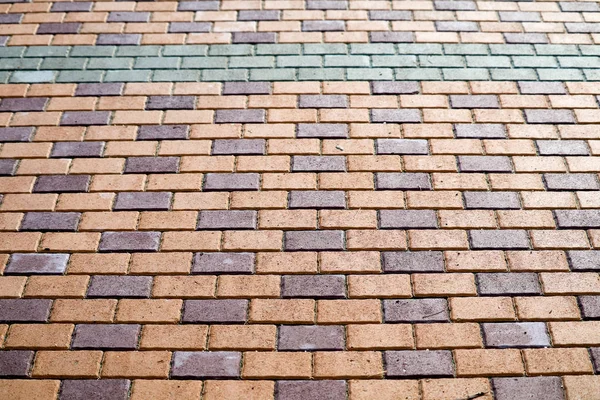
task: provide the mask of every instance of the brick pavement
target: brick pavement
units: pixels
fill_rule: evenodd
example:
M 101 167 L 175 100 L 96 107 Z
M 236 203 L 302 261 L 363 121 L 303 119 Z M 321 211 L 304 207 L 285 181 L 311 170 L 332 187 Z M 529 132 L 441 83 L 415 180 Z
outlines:
M 89 2 L 0 0 L 0 398 L 19 400 L 468 400 L 600 400 L 600 3 L 445 0 L 287 0 L 107 1 Z

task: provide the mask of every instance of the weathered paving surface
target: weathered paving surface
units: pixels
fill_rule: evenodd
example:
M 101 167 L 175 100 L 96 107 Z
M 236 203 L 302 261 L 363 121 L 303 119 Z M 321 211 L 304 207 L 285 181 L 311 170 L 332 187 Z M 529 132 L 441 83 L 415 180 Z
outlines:
M 247 0 L 51 2 L 0 1 L 0 399 L 22 400 L 525 400 L 600 400 L 600 2 L 532 2 L 449 0 Z

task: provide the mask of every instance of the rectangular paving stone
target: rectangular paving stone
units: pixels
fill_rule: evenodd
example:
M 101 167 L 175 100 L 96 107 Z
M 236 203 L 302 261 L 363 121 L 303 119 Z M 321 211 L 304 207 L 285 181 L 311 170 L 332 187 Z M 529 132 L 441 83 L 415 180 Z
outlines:
M 87 12 L 91 11 L 92 7 L 92 2 L 56 2 L 58 3 L 53 3 L 50 12 Z
M 77 228 L 81 214 L 76 212 L 27 212 L 22 220 L 20 230 L 23 231 L 75 231 Z
M 597 176 L 593 174 L 543 174 L 544 181 L 548 190 L 600 190 L 600 187 Z
M 99 275 L 91 277 L 90 284 L 87 291 L 88 298 L 146 298 L 150 297 L 153 279 L 151 276 L 122 276 Z
M 386 367 L 386 377 L 393 377 L 411 378 L 424 377 L 452 377 L 454 374 L 454 368 L 452 360 L 452 353 L 447 350 L 436 350 L 432 351 L 426 350 L 418 350 L 416 351 L 408 350 L 402 351 L 388 351 L 384 352 L 384 360 Z
M 438 227 L 436 213 L 432 210 L 379 210 L 379 225 L 380 229 L 434 229 Z
M 421 139 L 376 139 L 376 154 L 388 154 L 411 155 L 425 155 L 429 153 L 429 146 L 427 140 Z
M 237 21 L 276 21 L 280 20 L 280 10 L 238 10 L 238 16 Z
M 129 380 L 123 379 L 98 379 L 94 380 L 62 380 L 60 400 L 67 400 L 90 399 L 96 398 L 100 399 L 123 400 L 127 400 L 131 384 Z M 101 397 L 96 397 L 100 395 Z
M 194 257 L 191 272 L 194 274 L 250 274 L 254 272 L 254 266 L 256 257 L 255 253 L 196 253 Z
M 0 24 L 20 24 L 23 16 L 23 14 L 15 13 L 13 14 L 4 14 L 0 15 Z
M 348 138 L 348 126 L 345 124 L 298 124 L 297 129 L 297 138 L 322 138 L 326 139 L 343 138 Z
M 3 159 L 1 160 L 0 161 L 0 175 L 5 176 L 13 176 L 16 170 L 18 160 Z
M 292 156 L 292 172 L 346 172 L 346 162 L 344 156 Z
M 576 123 L 574 116 L 571 110 L 550 110 L 528 109 L 524 110 L 524 111 L 527 122 L 531 124 L 572 124 Z
M 506 131 L 503 124 L 455 124 L 454 128 L 457 138 L 487 139 L 505 139 L 507 136 Z
M 191 110 L 195 108 L 195 96 L 149 96 L 146 105 L 146 110 Z
M 514 192 L 463 192 L 465 209 L 520 209 L 521 207 L 518 193 Z
M 262 139 L 217 139 L 213 141 L 212 155 L 261 155 L 265 154 L 266 148 L 266 140 Z
M 70 254 L 62 254 L 58 253 L 50 254 L 36 254 L 16 253 L 11 255 L 10 260 L 4 272 L 7 275 L 32 275 L 36 274 L 53 275 L 61 275 L 65 273 Z
M 139 127 L 136 140 L 183 140 L 187 139 L 189 127 L 188 125 L 144 125 Z
M 161 232 L 103 232 L 101 238 L 99 247 L 99 251 L 109 252 L 148 251 L 157 251 L 159 247 Z
M 536 143 L 540 155 L 555 156 L 583 156 L 590 155 L 589 149 L 585 141 L 575 140 L 537 140 Z
M 373 94 L 418 94 L 420 91 L 420 86 L 417 82 L 379 81 L 371 82 L 371 88 Z
M 225 82 L 224 81 L 222 95 L 266 95 L 271 94 L 271 84 L 268 82 Z
M 178 171 L 179 163 L 179 157 L 128 157 L 125 166 L 124 173 L 132 173 L 136 174 L 141 173 L 175 173 Z
M 486 347 L 499 348 L 519 348 L 546 347 L 550 347 L 550 339 L 546 328 L 546 324 L 542 322 L 520 322 L 516 323 L 483 323 L 482 328 Z
M 107 22 L 148 22 L 150 16 L 150 12 L 139 12 L 117 11 L 111 11 L 108 16 Z
M 413 19 L 411 11 L 398 11 L 376 10 L 370 10 L 368 14 L 370 20 L 377 20 L 392 21 L 396 20 L 403 21 L 408 21 Z
M 298 399 L 311 400 L 342 400 L 346 398 L 347 388 L 346 381 L 342 380 L 280 380 L 276 382 L 276 391 L 275 400 L 294 400 Z
M 305 21 L 302 21 L 302 32 L 314 32 L 337 31 L 345 31 L 345 26 L 344 21 L 334 20 L 309 20 Z
M 32 135 L 34 131 L 34 127 L 0 127 L 0 142 L 27 142 L 31 140 Z
M 1 99 L 0 104 L 0 112 L 14 112 L 37 111 L 43 111 L 48 100 L 48 98 L 44 97 L 34 97 L 32 98 L 7 98 Z
M 421 112 L 417 109 L 371 109 L 371 122 L 376 123 L 421 123 Z
M 554 212 L 556 221 L 559 228 L 582 228 L 586 229 L 591 228 L 600 228 L 600 210 L 555 210 Z
M 347 0 L 307 0 L 306 5 L 306 10 L 343 10 L 347 9 L 348 5 Z
M 60 123 L 60 125 L 67 126 L 74 126 L 81 125 L 85 126 L 98 125 L 108 125 L 110 118 L 110 111 L 65 111 L 62 116 Z
M 459 109 L 475 109 L 473 108 L 482 109 L 489 109 L 500 108 L 499 102 L 497 97 L 492 95 L 450 95 L 450 101 L 452 108 Z
M 346 207 L 345 193 L 342 191 L 291 191 L 289 195 L 289 200 L 288 205 L 290 209 L 342 209 Z
M 429 175 L 425 173 L 376 173 L 376 190 L 431 190 L 432 188 L 429 178 Z
M 178 3 L 178 11 L 215 11 L 219 9 L 219 0 L 205 1 L 200 1 L 194 0 L 196 1 L 183 1 Z
M 169 33 L 181 33 L 206 32 L 210 32 L 211 26 L 212 24 L 208 22 L 171 22 L 169 25 Z
M 518 84 L 521 94 L 566 94 L 566 89 L 564 83 L 560 82 L 518 82 Z
M 169 210 L 170 207 L 172 194 L 168 192 L 122 192 L 117 194 L 116 201 L 113 208 L 116 211 L 126 211 L 137 210 L 141 211 L 148 210 L 154 211 Z
M 511 44 L 531 43 L 532 44 L 542 44 L 549 43 L 548 37 L 542 33 L 504 33 L 505 42 Z
M 282 297 L 287 298 L 342 298 L 346 297 L 346 281 L 344 275 L 289 275 L 282 277 Z
M 35 352 L 26 350 L 5 350 L 0 353 L 0 377 L 10 377 L 14 378 L 18 377 L 23 378 L 28 377 L 30 369 L 32 365 Z
M 229 174 L 225 173 L 208 173 L 205 175 L 204 188 L 203 186 L 204 191 L 252 191 L 259 190 L 260 182 L 259 174 L 255 173 L 233 173 Z
M 230 299 L 232 300 L 214 300 L 185 300 L 182 319 L 183 323 L 243 323 L 247 320 L 248 300 Z
M 584 319 L 600 319 L 600 296 L 579 296 L 578 299 L 582 315 Z
M 53 146 L 50 158 L 73 158 L 96 157 L 101 157 L 104 149 L 104 142 L 56 142 Z
M 284 251 L 316 251 L 339 250 L 344 250 L 344 231 L 289 231 L 284 233 Z
M 72 344 L 72 349 L 100 349 L 123 350 L 132 350 L 136 349 L 139 335 L 141 330 L 141 326 L 134 324 L 78 324 L 75 329 Z
M 0 322 L 46 322 L 49 316 L 52 300 L 48 299 L 0 299 Z
M 550 377 L 526 377 L 492 378 L 492 382 L 497 400 L 525 400 L 529 398 L 538 398 L 548 400 L 561 400 L 564 398 L 562 381 L 560 377 L 548 376 Z
M 413 299 L 383 300 L 384 316 L 384 321 L 394 323 L 410 323 L 433 322 L 444 322 L 449 321 L 449 317 L 448 304 L 446 299 L 437 298 L 437 299 L 429 298 L 431 299 Z
M 200 211 L 197 226 L 197 230 L 205 230 L 256 229 L 258 222 L 258 215 L 257 211 L 241 210 L 229 210 L 223 211 L 211 210 L 209 211 L 206 210 Z
M 435 21 L 435 26 L 437 31 L 442 32 L 476 32 L 480 30 L 476 22 L 468 21 Z
M 141 34 L 122 34 L 100 33 L 96 41 L 96 45 L 139 45 L 141 40 Z
M 512 172 L 512 165 L 509 157 L 505 156 L 459 156 L 458 159 L 459 168 L 461 172 Z
M 370 35 L 371 43 L 410 43 L 414 42 L 414 34 L 411 32 L 371 32 Z
M 124 83 L 79 83 L 75 91 L 75 96 L 120 96 L 122 93 L 124 87 Z
M 347 96 L 343 95 L 300 95 L 298 104 L 299 108 L 348 108 L 348 103 Z
M 439 251 L 419 251 L 417 252 L 382 252 L 382 259 L 383 271 L 389 273 L 407 273 L 430 272 L 444 272 L 444 260 L 443 253 Z
M 263 43 L 276 43 L 276 34 L 273 32 L 233 32 L 232 43 L 238 44 L 239 43 L 248 43 L 252 44 Z
M 576 271 L 591 271 L 600 270 L 600 250 L 572 250 L 567 252 L 568 260 L 569 258 L 571 270 Z
M 171 376 L 175 378 L 235 378 L 240 377 L 241 352 L 189 352 L 177 351 L 173 353 L 173 358 L 171 370 Z
M 36 32 L 38 35 L 45 34 L 77 34 L 80 29 L 82 24 L 78 22 L 66 22 L 62 23 L 40 23 Z
M 344 350 L 344 340 L 345 334 L 343 326 L 329 326 L 307 325 L 296 326 L 286 325 L 281 325 L 278 331 L 278 350 L 283 351 L 289 350 L 294 351 L 334 350 Z
M 216 110 L 215 115 L 215 123 L 265 123 L 266 114 L 264 110 L 254 109 L 256 110 Z
M 37 177 L 33 190 L 34 193 L 52 193 L 87 192 L 90 180 L 90 175 L 44 175 Z
M 526 231 L 522 230 L 470 230 L 469 235 L 472 249 L 476 250 L 485 249 L 529 249 L 529 238 Z
M 541 287 L 536 273 L 477 273 L 476 279 L 480 295 L 534 295 L 541 294 Z

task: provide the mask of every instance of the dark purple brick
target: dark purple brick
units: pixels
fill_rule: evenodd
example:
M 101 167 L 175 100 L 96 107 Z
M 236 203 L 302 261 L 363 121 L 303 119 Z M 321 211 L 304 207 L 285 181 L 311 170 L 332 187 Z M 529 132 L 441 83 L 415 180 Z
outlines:
M 370 37 L 371 43 L 410 43 L 414 42 L 414 36 L 413 32 L 392 32 L 382 31 L 380 32 L 371 32 Z
M 386 376 L 389 377 L 452 377 L 454 374 L 454 369 L 451 351 L 445 350 L 439 350 L 435 351 L 423 350 L 414 351 L 410 350 L 404 351 L 386 351 L 384 354 L 384 360 L 386 367 Z
M 500 124 L 456 124 L 455 126 L 456 138 L 491 139 L 505 139 L 507 136 L 504 126 Z
M 0 24 L 18 24 L 20 23 L 23 16 L 23 14 L 17 13 L 13 13 L 9 14 L 0 14 Z
M 521 209 L 519 198 L 519 194 L 516 192 L 464 192 L 463 194 L 466 209 Z
M 547 189 L 553 191 L 558 191 L 563 190 L 567 191 L 578 190 L 600 190 L 600 186 L 596 174 L 580 174 L 573 173 L 569 174 L 543 174 L 543 178 L 546 184 Z
M 96 45 L 139 45 L 141 40 L 141 34 L 112 34 L 105 33 L 99 34 L 96 41 Z
M 257 211 L 243 210 L 211 210 L 209 211 L 200 211 L 197 226 L 197 230 L 208 230 L 251 229 L 257 229 L 258 215 Z
M 101 238 L 99 249 L 99 251 L 115 252 L 122 251 L 126 252 L 131 251 L 158 251 L 161 233 L 159 232 L 103 232 Z
M 285 251 L 316 251 L 339 250 L 344 250 L 344 231 L 289 231 L 285 233 Z
M 33 127 L 0 127 L 0 142 L 26 142 L 30 141 L 33 133 L 34 129 Z
M 348 108 L 348 101 L 347 96 L 343 95 L 299 95 L 299 108 Z
M 347 391 L 346 382 L 342 380 L 318 380 L 314 381 L 306 380 L 289 381 L 281 380 L 276 382 L 275 399 L 278 400 L 347 400 Z
M 414 229 L 433 228 L 433 229 L 438 228 L 436 211 L 431 210 L 379 210 L 379 224 L 381 229 Z
M 297 138 L 348 138 L 348 129 L 347 125 L 343 124 L 298 124 L 297 131 Z
M 563 400 L 564 398 L 562 382 L 561 377 L 531 377 L 509 378 L 492 378 L 492 385 L 494 389 L 496 400 L 530 400 L 534 399 L 553 400 Z
M 582 317 L 585 319 L 600 319 L 600 296 L 579 296 L 579 304 L 581 311 Z
M 348 2 L 345 0 L 307 0 L 306 5 L 306 9 L 311 10 L 346 10 L 348 7 Z
M 539 151 L 539 155 L 548 156 L 586 156 L 591 154 L 585 141 L 581 140 L 537 140 L 536 143 Z
M 85 126 L 96 125 L 108 125 L 110 118 L 110 111 L 65 111 L 61 119 L 60 125 L 67 126 L 74 126 L 81 125 Z
M 215 123 L 265 123 L 265 110 L 259 109 L 242 109 L 238 110 L 217 110 L 215 114 Z
M 377 154 L 388 154 L 411 155 L 427 155 L 429 151 L 428 141 L 423 139 L 376 139 L 376 148 Z
M 95 379 L 93 380 L 63 380 L 59 400 L 127 400 L 129 394 L 130 380 L 112 379 L 104 379 L 100 380 Z
M 93 297 L 110 298 L 114 297 L 119 298 L 146 298 L 150 297 L 153 278 L 150 276 L 123 276 L 99 275 L 91 278 L 87 293 L 87 297 Z
M 534 295 L 541 294 L 541 289 L 537 273 L 479 273 L 475 275 L 480 295 Z
M 196 253 L 194 259 L 191 271 L 195 274 L 250 274 L 254 272 L 255 257 L 255 253 Z
M 238 10 L 238 16 L 237 21 L 276 21 L 280 20 L 280 10 Z
M 512 172 L 512 165 L 509 157 L 505 156 L 459 156 L 458 159 L 459 167 L 461 172 Z
M 207 173 L 205 177 L 204 187 L 204 191 L 239 191 L 243 190 L 248 191 L 254 191 L 259 190 L 260 183 L 259 174 L 255 173 Z
M 570 262 L 571 270 L 576 271 L 600 271 L 600 250 L 574 250 L 566 252 Z
M 74 337 L 72 344 L 72 349 L 109 349 L 132 350 L 136 349 L 139 335 L 141 329 L 140 325 L 130 324 L 80 324 L 75 328 Z
M 34 353 L 33 351 L 17 350 L 0 351 L 0 377 L 27 377 L 33 360 Z
M 45 175 L 37 177 L 33 190 L 34 193 L 50 193 L 73 192 L 87 192 L 90 180 L 90 175 Z
M 146 125 L 144 126 L 140 126 L 137 136 L 137 140 L 182 140 L 188 138 L 188 125 Z
M 376 173 L 376 190 L 431 190 L 432 188 L 429 178 L 429 175 L 425 173 Z
M 529 249 L 529 238 L 526 230 L 471 230 L 469 233 L 471 244 L 471 248 L 475 250 L 488 249 Z
M 11 176 L 15 173 L 18 160 L 10 159 L 0 159 L 0 175 L 5 176 Z
M 169 33 L 191 33 L 206 32 L 210 32 L 211 26 L 212 24 L 209 22 L 171 22 L 169 25 Z
M 122 192 L 117 194 L 117 198 L 113 208 L 115 211 L 136 210 L 151 210 L 155 211 L 164 210 L 162 211 L 169 210 L 172 194 L 169 192 Z
M 53 147 L 50 157 L 55 158 L 71 158 L 78 157 L 76 158 L 89 157 L 101 157 L 104 149 L 104 142 L 56 142 Z
M 383 272 L 400 272 L 404 273 L 427 272 L 444 272 L 444 258 L 442 252 L 438 251 L 421 251 L 417 252 L 383 252 Z
M 75 92 L 75 96 L 120 96 L 124 87 L 124 83 L 82 83 L 78 84 Z M 72 4 L 70 3 L 53 3 L 56 4 Z
M 214 11 L 219 10 L 220 0 L 213 0 L 211 1 L 184 1 L 178 3 L 178 11 Z
M 287 298 L 342 298 L 346 297 L 345 286 L 346 288 L 345 277 L 342 275 L 288 275 L 282 277 L 282 297 Z
M 53 4 L 50 11 L 53 12 L 87 12 L 91 11 L 92 7 L 92 2 L 58 2 Z
M 567 94 L 566 89 L 564 83 L 560 82 L 531 82 L 521 81 L 523 82 L 518 82 L 518 84 L 521 94 Z
M 242 323 L 246 322 L 248 306 L 248 300 L 230 299 L 232 300 L 185 300 L 182 321 L 189 323 Z
M 344 21 L 336 20 L 308 20 L 302 22 L 302 31 L 308 32 L 312 32 L 335 31 L 345 31 L 345 25 Z
M 237 44 L 254 44 L 265 43 L 269 44 L 272 43 L 276 43 L 276 34 L 273 32 L 233 32 L 232 43 Z
M 345 192 L 341 191 L 293 191 L 290 192 L 288 205 L 290 209 L 304 208 L 309 209 L 329 209 L 346 208 Z
M 111 11 L 106 22 L 149 22 L 150 12 L 131 12 L 115 11 Z
M 576 121 L 572 110 L 566 110 L 554 109 L 550 110 L 544 109 L 524 109 L 526 119 L 529 124 L 572 124 L 576 123 Z
M 76 212 L 26 212 L 22 221 L 20 230 L 25 231 L 75 231 L 77 228 L 81 214 Z
M 461 0 L 463 1 L 453 0 L 435 0 L 434 5 L 436 10 L 459 11 L 475 11 L 476 7 L 475 2 L 471 1 L 467 1 Z
M 387 11 L 373 10 L 369 12 L 369 19 L 372 20 L 395 21 L 409 21 L 413 19 L 411 11 Z
M 80 29 L 82 24 L 78 22 L 68 22 L 64 23 L 40 23 L 36 33 L 39 35 L 42 34 L 77 34 Z
M 384 314 L 384 321 L 387 322 L 419 323 L 424 322 L 444 322 L 449 321 L 448 303 L 446 299 L 436 298 L 438 299 L 417 299 L 383 300 Z
M 320 326 L 316 325 L 294 326 L 284 325 L 279 327 L 278 346 L 278 350 L 312 351 L 315 350 L 344 350 L 344 342 L 345 332 L 343 326 Z
M 11 258 L 5 270 L 5 275 L 16 274 L 32 275 L 35 274 L 54 274 L 61 275 L 65 273 L 70 254 L 61 254 L 57 253 L 53 254 L 34 254 L 16 253 L 11 256 Z
M 421 112 L 417 109 L 372 109 L 371 112 L 371 121 L 374 123 L 421 123 Z
M 594 369 L 596 373 L 596 374 L 600 373 L 600 347 L 594 347 L 596 348 L 591 348 L 590 351 L 592 357 L 592 361 L 594 365 Z
M 1 100 L 0 105 L 0 112 L 15 112 L 38 111 L 43 111 L 48 99 L 41 97 L 33 97 L 29 98 L 5 98 Z
M 0 299 L 0 322 L 46 322 L 49 316 L 52 300 L 48 299 Z
M 493 95 L 450 95 L 450 101 L 452 108 L 459 109 L 491 109 L 500 108 L 499 102 L 497 97 Z
M 179 110 L 193 110 L 195 107 L 195 96 L 149 96 L 146 105 L 146 109 L 151 110 L 166 110 L 170 109 Z
M 542 322 L 518 322 L 516 323 L 486 323 L 482 324 L 485 343 L 486 347 L 497 348 L 550 347 L 550 339 L 546 329 L 546 324 Z
M 600 210 L 554 210 L 556 221 L 559 228 L 600 228 Z
M 223 85 L 222 95 L 259 95 L 261 94 L 266 95 L 271 94 L 271 86 L 269 82 L 225 82 Z
M 133 173 L 137 174 L 142 173 L 177 173 L 179 165 L 179 157 L 128 157 L 126 163 L 124 173 Z
M 292 156 L 292 172 L 346 172 L 346 160 L 344 156 Z
M 266 148 L 266 141 L 263 139 L 215 139 L 213 142 L 212 155 L 261 155 L 265 154 Z
M 171 375 L 174 378 L 240 378 L 241 352 L 189 352 L 175 351 L 173 357 Z

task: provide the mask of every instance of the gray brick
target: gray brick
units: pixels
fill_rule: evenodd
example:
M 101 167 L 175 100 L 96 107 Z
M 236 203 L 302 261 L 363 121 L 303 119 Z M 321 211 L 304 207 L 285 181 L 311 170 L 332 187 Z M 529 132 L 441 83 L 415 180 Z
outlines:
M 268 82 L 223 82 L 223 95 L 265 95 L 271 94 L 271 84 Z
M 14 159 L 0 159 L 0 176 L 11 176 L 15 173 L 18 160 Z
M 169 25 L 169 33 L 189 33 L 206 32 L 210 32 L 211 26 L 212 24 L 209 22 L 171 22 Z
M 36 32 L 37 35 L 46 34 L 77 34 L 80 29 L 82 24 L 78 22 L 68 22 L 64 23 L 40 23 L 38 28 Z
M 287 251 L 316 251 L 339 250 L 344 250 L 344 231 L 289 231 L 285 232 L 284 243 L 285 241 L 284 249 Z
M 108 17 L 107 22 L 148 22 L 150 17 L 150 12 L 131 12 L 115 11 L 111 11 Z
M 348 129 L 347 125 L 343 124 L 298 124 L 297 131 L 297 137 L 300 138 L 348 138 Z
M 544 174 L 543 178 L 546 184 L 547 190 L 600 190 L 597 177 L 595 174 L 575 174 Z
M 31 137 L 34 131 L 34 127 L 0 127 L 0 142 L 27 142 L 31 140 Z
M 122 192 L 117 194 L 117 198 L 114 207 L 114 211 L 142 210 L 163 211 L 169 210 L 171 201 L 172 194 L 168 192 Z
M 600 33 L 600 26 L 596 23 L 570 23 L 564 23 L 568 33 Z
M 196 253 L 194 257 L 192 268 L 191 270 L 193 274 L 249 274 L 254 272 L 255 257 L 255 253 Z
M 517 323 L 486 323 L 482 324 L 484 338 L 486 347 L 497 348 L 515 348 L 548 347 L 551 345 L 549 336 L 546 330 L 546 324 L 542 322 L 519 322 Z
M 104 142 L 55 142 L 50 157 L 55 158 L 72 158 L 95 157 L 101 157 L 104 149 Z
M 564 83 L 560 82 L 518 82 L 518 84 L 521 94 L 567 94 L 566 89 Z
M 32 365 L 34 355 L 34 351 L 18 350 L 5 350 L 0 352 L 0 377 L 28 377 L 30 369 Z
M 479 109 L 489 109 L 500 108 L 499 102 L 497 97 L 493 95 L 450 95 L 450 101 L 452 108 L 459 109 L 463 108 L 470 109 L 476 108 Z
M 509 157 L 505 156 L 458 156 L 459 167 L 461 172 L 512 172 L 512 166 Z
M 263 139 L 215 139 L 213 142 L 212 155 L 261 155 L 265 154 L 266 148 L 266 141 Z
M 345 158 L 344 156 L 292 156 L 292 172 L 346 172 Z
M 581 140 L 537 140 L 536 142 L 540 155 L 549 156 L 561 156 L 565 155 L 572 156 L 583 156 L 591 154 L 585 141 Z
M 308 32 L 319 31 L 317 32 L 326 31 L 345 31 L 345 25 L 344 21 L 330 20 L 308 20 L 302 22 L 302 31 Z
M 137 140 L 183 140 L 188 138 L 188 125 L 144 125 L 139 127 L 137 135 Z
M 207 211 L 200 211 L 197 227 L 198 230 L 214 230 L 247 229 L 256 229 L 258 217 L 257 211 L 241 210 L 213 210 Z
M 521 209 L 518 192 L 464 192 L 463 194 L 466 209 Z
M 33 97 L 31 98 L 7 98 L 1 99 L 0 106 L 0 112 L 15 112 L 38 111 L 43 111 L 48 98 L 42 97 L 37 98 Z
M 52 300 L 48 299 L 0 299 L 0 322 L 46 322 L 49 316 Z
M 35 184 L 33 190 L 34 193 L 51 193 L 74 192 L 87 192 L 90 179 L 90 175 L 44 175 L 42 176 L 38 176 Z
M 471 247 L 473 250 L 488 249 L 529 249 L 529 238 L 527 232 L 523 230 L 471 230 L 469 234 L 471 241 Z
M 415 378 L 420 377 L 452 377 L 454 374 L 454 369 L 451 351 L 445 350 L 437 350 L 433 351 L 425 350 L 408 350 L 404 351 L 386 351 L 384 354 L 384 360 L 386 367 L 386 377 L 399 377 L 406 378 L 411 377 Z
M 338 208 L 342 209 L 346 207 L 345 194 L 343 191 L 291 191 L 289 197 L 289 203 L 288 205 L 290 209 L 297 209 L 301 208 L 312 209 L 327 209 Z
M 465 11 L 475 11 L 476 7 L 475 2 L 471 1 L 457 0 L 435 0 L 434 3 L 435 10 Z
M 383 252 L 382 257 L 383 271 L 389 273 L 396 273 L 394 272 L 405 273 L 432 272 L 444 272 L 444 260 L 443 253 L 439 251 L 419 251 L 417 252 Z
M 346 284 L 344 275 L 289 275 L 282 277 L 282 297 L 287 298 L 342 298 L 346 297 L 345 289 Z
M 369 13 L 369 19 L 372 20 L 395 21 L 409 21 L 413 19 L 411 11 L 396 11 L 371 10 Z
M 379 210 L 380 229 L 408 229 L 431 228 L 438 228 L 436 212 L 432 210 Z
M 414 42 L 414 34 L 411 32 L 384 32 L 371 32 L 370 35 L 371 43 L 410 43 Z
M 346 95 L 299 95 L 299 108 L 348 108 L 348 101 Z
M 539 12 L 519 12 L 503 11 L 499 12 L 500 21 L 505 22 L 542 22 L 541 17 Z
M 195 96 L 149 96 L 146 106 L 146 110 L 191 110 L 195 108 Z
M 117 252 L 121 251 L 125 252 L 134 251 L 157 251 L 160 243 L 160 232 L 103 232 L 101 238 L 99 249 L 99 251 L 113 252 Z
M 476 22 L 466 21 L 435 21 L 435 26 L 437 31 L 444 32 L 476 32 L 480 30 Z
M 597 3 L 587 2 L 582 2 L 576 1 L 578 2 L 559 2 L 560 9 L 564 12 L 600 12 L 600 7 Z
M 594 365 L 594 369 L 597 375 L 600 371 L 600 347 L 594 347 L 596 348 L 591 348 L 590 351 L 592 357 L 592 361 Z
M 122 92 L 124 87 L 124 83 L 81 83 L 78 84 L 75 92 L 75 96 L 120 96 Z
M 255 173 L 207 173 L 205 177 L 204 186 L 204 191 L 224 191 L 259 190 L 260 182 L 259 174 Z
M 23 231 L 75 231 L 77 228 L 81 214 L 76 212 L 27 212 L 22 220 L 20 229 Z
M 421 112 L 417 109 L 371 109 L 371 121 L 374 123 L 421 123 Z
M 23 16 L 23 14 L 13 13 L 15 14 L 1 14 L 0 17 L 0 24 L 18 24 L 20 23 Z
M 559 228 L 582 228 L 586 229 L 593 228 L 600 228 L 600 210 L 554 210 L 556 221 Z
M 431 190 L 432 188 L 429 178 L 429 175 L 425 173 L 376 173 L 376 190 Z
M 600 296 L 578 296 L 579 303 L 582 315 L 584 319 L 600 319 Z
M 215 11 L 219 9 L 220 4 L 219 0 L 205 1 L 200 1 L 194 0 L 196 1 L 184 1 L 178 3 L 178 11 Z
M 283 351 L 287 350 L 302 351 L 327 350 L 344 350 L 344 340 L 345 334 L 344 327 L 340 326 L 321 326 L 315 325 L 295 326 L 283 325 L 279 327 L 278 342 L 278 350 Z
M 384 321 L 395 323 L 397 322 L 402 323 L 442 322 L 449 321 L 448 303 L 446 299 L 437 298 L 435 299 L 432 298 L 428 299 L 419 299 L 383 300 L 384 314 Z
M 263 43 L 276 43 L 276 34 L 273 32 L 233 32 L 232 43 L 237 44 L 244 44 L 248 43 L 252 44 Z
M 72 344 L 72 349 L 91 349 L 132 350 L 136 349 L 141 326 L 134 324 L 81 324 L 76 326 L 74 333 L 74 337 Z
M 576 271 L 600 271 L 600 250 L 574 250 L 566 252 L 570 262 L 571 270 Z
M 171 376 L 175 378 L 240 378 L 241 353 L 237 352 L 187 352 L 177 351 L 173 353 L 173 358 L 171 372 Z
M 476 279 L 480 295 L 516 295 L 536 295 L 541 294 L 541 289 L 537 273 L 477 273 Z
M 276 21 L 280 20 L 280 10 L 239 10 L 237 21 Z
M 215 114 L 215 123 L 265 123 L 266 119 L 265 114 L 265 110 L 259 109 L 245 109 L 241 110 L 217 110 Z
M 524 109 L 526 119 L 528 123 L 533 124 L 572 124 L 576 123 L 572 110 L 561 110 L 555 109 L 551 110 L 539 109 Z
M 497 400 L 528 400 L 533 399 L 556 400 L 563 400 L 564 398 L 562 382 L 561 377 L 532 377 L 510 378 L 492 378 L 492 382 Z
M 87 12 L 91 11 L 92 7 L 92 2 L 60 2 L 56 3 L 53 3 L 50 12 Z
M 100 33 L 96 41 L 96 45 L 139 45 L 141 40 L 141 34 L 116 34 Z
M 248 306 L 248 300 L 243 300 L 233 299 L 231 300 L 185 300 L 182 321 L 185 323 L 243 323 L 246 321 Z
M 276 382 L 275 399 L 278 400 L 345 400 L 347 392 L 346 382 L 343 380 L 301 380 L 292 381 L 280 380 Z
M 5 270 L 5 275 L 15 275 L 19 274 L 28 275 L 41 274 L 48 275 L 52 274 L 61 275 L 65 273 L 70 254 L 61 254 L 57 253 L 53 254 L 29 254 L 17 253 L 12 255 L 10 261 Z
M 65 111 L 62 116 L 60 123 L 60 125 L 67 126 L 74 126 L 81 125 L 85 126 L 96 125 L 109 125 L 110 113 L 109 111 Z
M 100 275 L 91 278 L 87 293 L 87 296 L 91 298 L 150 298 L 153 279 L 151 276 L 122 276 Z
M 136 174 L 145 173 L 175 173 L 178 171 L 179 161 L 179 157 L 128 157 L 125 166 L 124 173 L 132 173 Z
M 389 154 L 412 155 L 425 155 L 429 153 L 428 141 L 423 139 L 376 139 L 376 150 L 377 154 Z
M 454 127 L 456 134 L 457 138 L 489 139 L 505 139 L 507 136 L 506 131 L 504 125 L 498 124 L 455 124 Z
M 534 44 L 543 44 L 548 43 L 548 38 L 546 34 L 542 33 L 504 33 L 506 43 L 515 44 L 531 43 Z
M 130 380 L 120 379 L 93 379 L 89 380 L 63 380 L 61 388 L 60 400 L 81 400 L 85 399 L 94 400 L 127 400 L 129 394 L 130 384 Z
M 347 0 L 307 0 L 306 9 L 309 10 L 346 10 L 348 6 Z

